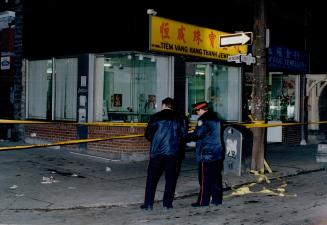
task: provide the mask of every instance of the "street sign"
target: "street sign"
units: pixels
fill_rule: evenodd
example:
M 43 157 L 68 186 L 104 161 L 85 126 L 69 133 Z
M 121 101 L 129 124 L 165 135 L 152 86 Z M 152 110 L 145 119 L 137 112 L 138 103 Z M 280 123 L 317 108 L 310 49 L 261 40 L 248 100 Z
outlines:
M 232 62 L 241 63 L 241 54 L 236 54 L 238 55 L 234 55 L 228 56 L 227 61 L 228 62 Z
M 1 59 L 1 67 L 0 65 L 1 70 L 9 70 L 10 68 L 10 56 L 2 56 Z
M 220 40 L 220 47 L 224 47 L 236 45 L 248 45 L 252 44 L 252 40 L 253 34 L 252 32 L 245 32 L 241 33 L 238 33 L 226 35 L 223 35 L 219 36 Z
M 227 61 L 230 62 L 242 63 L 243 62 L 247 64 L 248 65 L 250 65 L 256 63 L 256 58 L 251 55 L 253 54 L 249 53 L 248 55 L 242 54 L 240 54 L 228 56 Z
M 253 54 L 249 53 L 250 54 L 246 55 L 241 54 L 240 61 L 246 63 L 248 65 L 250 65 L 256 63 L 256 58 L 251 55 Z

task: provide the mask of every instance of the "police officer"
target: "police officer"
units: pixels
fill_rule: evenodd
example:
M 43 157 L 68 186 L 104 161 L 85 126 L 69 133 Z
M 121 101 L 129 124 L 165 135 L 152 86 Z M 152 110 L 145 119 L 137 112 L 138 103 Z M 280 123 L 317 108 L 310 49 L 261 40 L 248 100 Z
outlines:
M 174 196 L 177 178 L 177 163 L 180 156 L 180 146 L 187 133 L 185 122 L 184 118 L 180 114 L 173 110 L 173 104 L 174 102 L 172 98 L 165 98 L 162 102 L 162 110 L 159 112 L 152 115 L 148 123 L 145 133 L 145 137 L 151 142 L 150 149 L 150 158 L 147 173 L 148 171 L 147 177 L 144 204 L 140 206 L 141 209 L 148 210 L 152 210 L 155 196 L 156 188 L 163 171 L 165 171 L 165 189 L 163 199 L 163 205 L 164 209 L 172 209 L 173 207 L 172 203 Z
M 200 187 L 200 191 L 198 194 L 197 202 L 191 204 L 194 207 L 209 206 L 211 199 L 211 204 L 218 205 L 222 204 L 223 193 L 222 190 L 222 173 L 224 156 L 221 139 L 221 123 L 216 113 L 208 110 L 208 104 L 206 101 L 191 105 L 194 109 L 199 117 L 195 130 L 189 134 L 189 139 L 196 142 L 196 159 L 198 163 L 198 178 Z

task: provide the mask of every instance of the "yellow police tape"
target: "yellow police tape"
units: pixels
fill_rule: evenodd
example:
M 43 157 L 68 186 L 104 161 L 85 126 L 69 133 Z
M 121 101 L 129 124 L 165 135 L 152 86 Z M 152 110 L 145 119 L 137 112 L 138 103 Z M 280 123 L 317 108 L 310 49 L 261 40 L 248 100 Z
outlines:
M 117 126 L 138 127 L 146 127 L 147 123 L 131 122 L 83 122 L 79 123 L 75 122 L 58 122 L 44 121 L 22 120 L 14 120 L 0 119 L 0 124 L 61 124 L 59 123 L 76 125 L 97 126 Z M 253 120 L 251 123 L 239 122 L 233 122 L 225 123 L 224 126 L 233 125 L 238 125 L 243 126 L 247 128 L 252 128 L 259 127 L 263 128 L 265 127 L 270 128 L 268 127 L 287 126 L 298 125 L 319 124 L 326 124 L 327 122 L 327 121 L 317 121 L 305 123 L 294 122 L 290 123 L 271 123 L 273 124 L 266 123 L 262 120 L 258 121 Z M 191 122 L 193 123 L 190 123 L 190 127 L 195 127 L 196 123 Z
M 61 122 L 42 121 L 22 120 L 14 120 L 0 119 L 0 124 L 58 124 L 62 123 L 65 124 L 82 125 L 91 126 L 110 126 L 141 127 L 146 127 L 147 123 L 122 122 L 87 122 L 83 123 Z M 140 134 L 138 135 L 133 135 L 121 136 L 106 138 L 87 139 L 66 141 L 59 142 L 46 144 L 38 144 L 22 146 L 0 147 L 0 151 L 3 150 L 26 149 L 31 148 L 48 147 L 53 146 L 66 145 L 84 143 L 108 140 L 122 138 L 127 138 L 145 136 Z M 247 128 L 262 127 L 290 126 L 293 125 L 316 124 L 322 124 L 327 123 L 327 121 L 312 122 L 306 123 L 280 123 L 268 124 L 263 121 L 252 121 L 252 123 L 236 122 L 238 123 L 227 123 L 223 126 L 234 125 L 232 124 L 244 126 Z M 197 123 L 190 123 L 190 129 L 194 129 Z
M 55 123 L 53 122 L 44 121 L 40 121 L 24 120 L 14 120 L 0 119 L 0 123 L 5 124 L 44 124 Z
M 25 149 L 37 148 L 44 147 L 48 147 L 64 145 L 76 144 L 92 142 L 104 141 L 108 140 L 117 139 L 132 138 L 145 136 L 142 134 L 135 134 L 137 135 L 132 135 L 116 136 L 105 138 L 100 138 L 86 139 L 74 140 L 57 142 L 53 143 L 43 144 L 25 145 L 21 146 L 0 147 L 0 151 L 10 150 Z
M 277 196 L 284 197 L 288 196 L 295 197 L 298 195 L 296 194 L 286 194 L 287 181 L 282 181 L 279 176 L 276 177 L 276 180 L 281 181 L 283 182 L 277 187 L 275 188 L 268 188 L 264 186 L 263 186 L 261 190 L 256 191 L 254 190 L 259 188 L 255 187 L 258 184 L 262 184 L 264 180 L 266 184 L 270 184 L 271 183 L 267 176 L 265 175 L 261 172 L 251 170 L 250 173 L 256 176 L 257 176 L 257 181 L 252 183 L 235 187 L 231 187 L 232 191 L 229 195 L 224 195 L 223 198 L 226 199 L 235 196 L 240 196 L 248 194 L 265 194 L 271 196 Z M 272 173 L 270 166 L 269 169 L 267 168 L 270 174 L 271 173 Z M 268 166 L 267 162 L 265 162 L 266 166 Z
M 42 121 L 24 120 L 12 120 L 0 119 L 0 124 L 61 124 L 59 123 L 65 124 L 80 125 L 107 126 L 115 126 L 142 127 L 146 127 L 147 123 L 143 123 L 125 122 L 90 122 L 86 123 L 86 122 L 81 123 L 65 122 L 60 122 Z

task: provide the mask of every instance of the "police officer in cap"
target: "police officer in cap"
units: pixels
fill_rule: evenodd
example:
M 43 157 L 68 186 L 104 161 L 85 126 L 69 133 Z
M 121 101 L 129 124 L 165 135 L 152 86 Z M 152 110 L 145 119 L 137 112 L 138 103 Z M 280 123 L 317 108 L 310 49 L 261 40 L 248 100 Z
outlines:
M 198 163 L 198 178 L 200 187 L 200 191 L 198 194 L 197 202 L 191 204 L 195 207 L 209 206 L 210 204 L 217 205 L 222 204 L 223 193 L 222 190 L 222 174 L 224 154 L 223 151 L 221 137 L 221 123 L 216 113 L 208 110 L 208 104 L 206 101 L 191 105 L 199 117 L 198 120 L 197 125 L 194 131 L 189 133 L 189 140 L 196 142 L 196 159 Z

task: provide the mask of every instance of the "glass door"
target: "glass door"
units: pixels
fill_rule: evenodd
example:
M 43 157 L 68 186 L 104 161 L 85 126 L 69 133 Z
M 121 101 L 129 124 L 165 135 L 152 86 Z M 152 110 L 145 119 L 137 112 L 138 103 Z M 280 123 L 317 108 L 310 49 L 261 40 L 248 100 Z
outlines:
M 196 117 L 197 118 L 195 114 L 192 115 L 192 104 L 194 104 L 203 101 L 208 101 L 208 97 L 206 89 L 207 90 L 208 90 L 210 85 L 210 63 L 187 63 L 186 65 L 187 85 L 186 93 L 187 99 L 186 104 L 188 112 L 191 116 L 191 120 L 196 120 Z
M 186 106 L 191 120 L 196 120 L 197 116 L 192 113 L 192 104 L 194 104 L 203 101 L 207 101 L 210 109 L 217 113 L 220 118 L 224 120 L 237 121 L 241 119 L 241 68 L 222 65 L 218 65 L 211 63 L 186 63 L 186 70 L 187 79 L 186 84 L 187 85 L 186 92 Z

